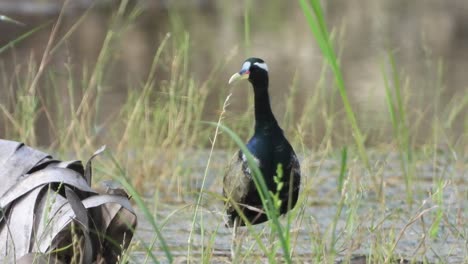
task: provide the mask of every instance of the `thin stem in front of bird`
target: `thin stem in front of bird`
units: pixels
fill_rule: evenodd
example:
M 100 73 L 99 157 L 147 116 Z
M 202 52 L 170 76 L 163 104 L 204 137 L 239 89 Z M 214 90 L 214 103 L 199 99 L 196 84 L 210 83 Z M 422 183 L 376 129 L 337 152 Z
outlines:
M 211 147 L 207 162 L 205 169 L 199 194 L 195 207 L 192 223 L 188 239 L 187 261 L 190 262 L 191 248 L 191 244 L 195 222 L 197 218 L 200 205 L 203 196 L 203 192 L 205 185 L 206 179 L 210 166 L 215 144 L 218 136 L 220 132 L 219 129 L 222 120 L 223 120 L 226 109 L 229 104 L 229 100 L 232 94 L 231 92 L 226 98 L 223 105 L 222 110 L 220 114 L 218 119 L 217 124 L 213 138 L 211 142 Z M 200 221 L 201 233 L 202 237 L 201 241 L 203 241 L 203 218 L 200 214 Z M 203 245 L 202 248 L 203 251 Z

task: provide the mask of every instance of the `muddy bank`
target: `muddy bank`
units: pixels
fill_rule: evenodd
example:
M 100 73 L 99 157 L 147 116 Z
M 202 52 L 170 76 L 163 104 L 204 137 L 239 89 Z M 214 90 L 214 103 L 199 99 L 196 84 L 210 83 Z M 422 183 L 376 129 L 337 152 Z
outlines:
M 382 261 L 393 248 L 393 256 L 411 261 L 426 261 L 430 263 L 462 263 L 468 258 L 466 237 L 468 204 L 466 202 L 468 187 L 466 166 L 450 159 L 441 157 L 436 164 L 430 160 L 416 163 L 416 174 L 411 187 L 413 205 L 409 204 L 403 176 L 396 155 L 374 155 L 373 164 L 382 164 L 376 172 L 382 181 L 382 196 L 376 193 L 370 177 L 355 163 L 350 163 L 343 208 L 336 224 L 335 260 L 342 260 L 346 263 L 352 259 L 354 263 L 364 263 L 362 255 L 372 254 L 378 257 L 374 261 Z M 319 261 L 331 261 L 322 258 L 329 255 L 323 251 L 330 242 L 332 224 L 336 216 L 340 198 L 337 192 L 337 177 L 339 169 L 339 160 L 306 159 L 302 158 L 304 181 L 298 207 L 291 216 L 291 245 L 294 260 L 315 263 Z M 191 257 L 197 262 L 210 255 L 210 263 L 224 263 L 229 260 L 231 237 L 231 230 L 224 227 L 222 200 L 219 199 L 223 160 L 230 155 L 220 152 L 216 157 L 206 180 L 204 199 L 195 221 L 191 244 Z M 191 231 L 197 192 L 200 186 L 206 152 L 202 152 L 192 156 L 197 160 L 185 160 L 184 166 L 190 167 L 192 172 L 192 191 L 172 199 L 158 200 L 158 194 L 146 198 L 155 213 L 156 220 L 161 226 L 161 230 L 172 252 L 178 261 L 184 262 L 187 258 L 189 236 Z M 155 235 L 146 219 L 140 213 L 140 218 L 136 238 L 150 245 L 155 238 L 154 253 L 163 260 L 165 255 L 160 249 Z M 242 251 L 249 261 L 268 262 L 261 252 L 251 234 L 244 230 L 241 234 L 243 246 Z M 270 236 L 271 230 L 268 224 L 253 227 L 254 233 L 259 234 L 263 243 L 272 249 L 279 246 L 276 238 Z M 436 233 L 431 236 L 430 231 L 439 211 L 442 215 Z M 146 253 L 137 251 L 132 254 L 137 262 L 145 258 Z M 441 199 L 436 199 L 434 193 L 442 191 Z M 286 224 L 286 218 L 282 217 L 282 223 Z

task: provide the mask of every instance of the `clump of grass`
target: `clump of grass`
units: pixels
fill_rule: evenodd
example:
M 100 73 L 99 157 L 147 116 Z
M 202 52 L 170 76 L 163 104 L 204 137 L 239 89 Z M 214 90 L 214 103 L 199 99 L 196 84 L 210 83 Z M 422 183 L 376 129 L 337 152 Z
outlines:
M 203 226 L 203 216 L 202 212 L 198 218 L 198 214 L 204 192 L 203 191 L 210 166 L 211 160 L 216 142 L 219 134 L 220 134 L 220 128 L 221 122 L 224 117 L 224 114 L 230 98 L 231 94 L 227 96 L 227 97 L 223 105 L 223 108 L 219 116 L 218 121 L 216 125 L 216 129 L 212 140 L 212 144 L 208 158 L 203 177 L 202 181 L 201 190 L 198 196 L 195 206 L 194 213 L 192 221 L 192 227 L 188 239 L 188 246 L 187 257 L 190 261 L 191 257 L 191 249 L 192 237 L 195 224 L 198 221 L 202 228 L 201 232 L 202 234 L 202 241 L 204 233 Z
M 330 66 L 335 78 L 336 86 L 338 88 L 346 114 L 348 120 L 352 128 L 354 138 L 360 157 L 366 166 L 370 171 L 370 165 L 364 144 L 364 138 L 358 125 L 355 115 L 348 98 L 342 73 L 339 64 L 325 21 L 322 8 L 319 1 L 315 0 L 310 0 L 309 4 L 304 0 L 299 0 L 300 5 L 308 24 L 327 63 Z
M 398 145 L 398 150 L 400 154 L 400 160 L 401 168 L 404 173 L 405 185 L 407 197 L 407 201 L 411 204 L 413 201 L 413 194 L 412 189 L 414 178 L 414 168 L 412 148 L 410 141 L 410 137 L 406 113 L 408 112 L 403 102 L 400 76 L 398 72 L 393 54 L 389 53 L 388 56 L 391 74 L 391 85 L 385 70 L 382 71 L 383 73 L 387 103 L 395 137 Z M 393 86 L 393 93 L 391 88 Z
M 37 117 L 38 107 L 38 99 L 36 96 L 36 92 L 39 80 L 43 75 L 45 67 L 48 62 L 53 41 L 54 41 L 63 16 L 61 14 L 58 18 L 56 23 L 53 28 L 41 61 L 37 68 L 34 63 L 30 63 L 26 73 L 26 78 L 22 79 L 18 78 L 16 81 L 20 91 L 17 102 L 14 107 L 13 113 L 10 113 L 5 106 L 0 105 L 1 109 L 23 141 L 33 144 L 36 144 L 35 122 Z M 16 44 L 42 28 L 42 26 L 39 26 L 11 41 L 6 45 L 0 49 L 0 53 L 7 49 L 12 47 Z M 16 22 L 15 20 L 7 19 L 10 22 Z
M 118 181 L 122 185 L 132 198 L 135 202 L 140 210 L 142 211 L 145 218 L 150 223 L 152 230 L 156 233 L 156 237 L 161 245 L 161 249 L 164 253 L 169 263 L 173 263 L 173 257 L 171 252 L 160 230 L 160 228 L 157 224 L 155 219 L 139 192 L 134 188 L 127 178 L 127 174 L 125 170 L 119 165 L 119 163 L 112 154 L 108 153 L 108 156 L 116 168 L 117 174 L 114 174 L 108 170 L 104 173 L 113 175 L 114 179 Z M 146 254 L 151 258 L 154 263 L 159 263 L 153 251 L 153 247 L 151 246 L 144 245 Z
M 440 226 L 444 212 L 444 208 L 443 197 L 444 189 L 446 185 L 442 179 L 438 179 L 435 183 L 434 190 L 432 197 L 437 207 L 434 213 L 433 219 L 433 223 L 432 223 L 428 232 L 430 237 L 430 238 L 435 239 L 438 235 L 440 231 Z

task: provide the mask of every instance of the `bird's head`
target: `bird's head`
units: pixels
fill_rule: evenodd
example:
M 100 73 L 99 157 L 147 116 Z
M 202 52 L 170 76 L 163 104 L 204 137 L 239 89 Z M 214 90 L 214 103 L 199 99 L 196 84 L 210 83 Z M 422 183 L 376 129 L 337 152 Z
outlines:
M 266 64 L 262 59 L 258 58 L 249 58 L 244 62 L 240 71 L 232 75 L 229 81 L 229 85 L 239 80 L 243 80 L 247 79 L 252 83 L 255 89 L 260 89 L 258 88 L 263 87 L 268 88 L 268 68 Z

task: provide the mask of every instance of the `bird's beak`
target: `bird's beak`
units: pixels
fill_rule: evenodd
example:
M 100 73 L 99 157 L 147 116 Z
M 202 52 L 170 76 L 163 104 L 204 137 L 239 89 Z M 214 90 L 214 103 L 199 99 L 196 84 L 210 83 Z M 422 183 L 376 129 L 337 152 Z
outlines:
M 239 80 L 244 80 L 249 78 L 250 71 L 242 71 L 241 72 L 233 74 L 230 78 L 228 82 L 228 84 L 231 84 Z

